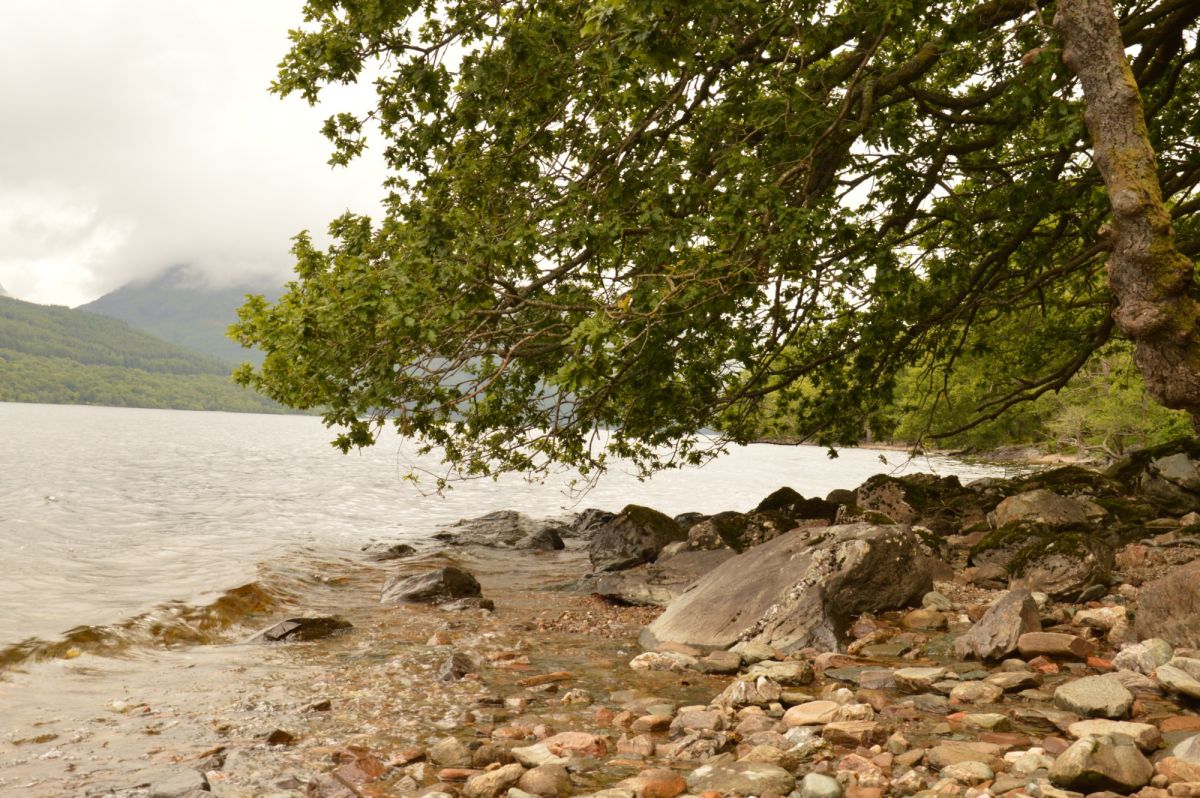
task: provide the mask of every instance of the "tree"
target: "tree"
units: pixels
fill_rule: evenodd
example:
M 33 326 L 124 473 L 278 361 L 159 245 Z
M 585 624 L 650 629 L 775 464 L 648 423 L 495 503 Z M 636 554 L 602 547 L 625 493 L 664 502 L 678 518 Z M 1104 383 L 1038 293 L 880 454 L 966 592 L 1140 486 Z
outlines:
M 342 449 L 371 443 L 384 423 L 438 447 L 461 475 L 538 470 L 560 462 L 591 472 L 616 453 L 646 470 L 701 461 L 724 442 L 750 439 L 765 402 L 790 409 L 800 432 L 823 444 L 852 444 L 890 398 L 897 375 L 919 364 L 932 382 L 946 379 L 961 356 L 995 357 L 997 391 L 971 414 L 976 421 L 1058 388 L 1119 331 L 1112 311 L 1149 282 L 1165 286 L 1153 268 L 1105 283 L 1109 250 L 1118 276 L 1127 226 L 1108 239 L 1097 234 L 1110 213 L 1105 184 L 1091 162 L 1082 98 L 1043 8 L 1027 0 L 970 1 L 818 0 L 610 0 L 483 3 L 476 0 L 309 0 L 273 90 L 317 102 L 322 88 L 375 73 L 376 105 L 367 115 L 334 114 L 325 126 L 338 165 L 379 139 L 388 165 L 386 215 L 378 222 L 349 213 L 331 224 L 334 244 L 320 251 L 306 233 L 295 238 L 296 278 L 279 302 L 250 301 L 234 333 L 268 353 L 260 372 L 242 368 L 238 378 L 290 406 L 322 407 Z M 1117 8 L 1118 35 L 1134 49 L 1129 73 L 1145 99 L 1148 126 L 1139 135 L 1158 151 L 1161 194 L 1179 236 L 1174 255 L 1162 254 L 1167 211 L 1153 218 L 1149 258 L 1174 257 L 1171 286 L 1145 297 L 1152 308 L 1168 295 L 1194 298 L 1199 207 L 1197 5 L 1183 0 L 1122 0 Z M 1148 336 L 1120 321 L 1137 343 L 1143 369 L 1169 340 L 1184 367 L 1152 385 L 1196 376 L 1194 327 L 1184 303 Z M 1083 81 L 1093 121 L 1108 94 Z M 1198 413 L 1184 392 L 1163 390 L 1160 397 Z M 1142 156 L 1136 166 L 1139 187 L 1154 182 Z M 1121 147 L 1096 134 L 1098 153 Z M 1127 106 L 1112 127 L 1134 123 Z M 1089 1 L 1082 19 L 1107 12 Z

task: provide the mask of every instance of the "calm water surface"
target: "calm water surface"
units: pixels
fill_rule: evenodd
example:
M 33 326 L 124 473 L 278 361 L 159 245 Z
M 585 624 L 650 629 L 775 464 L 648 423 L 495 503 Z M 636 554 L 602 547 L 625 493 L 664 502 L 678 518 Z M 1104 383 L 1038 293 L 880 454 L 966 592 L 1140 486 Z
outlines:
M 822 448 L 757 445 L 741 448 L 699 470 L 665 473 L 643 483 L 615 469 L 581 500 L 569 492 L 566 478 L 531 485 L 517 477 L 460 484 L 444 496 L 428 495 L 401 478 L 412 465 L 435 467 L 397 440 L 345 457 L 330 447 L 331 433 L 314 417 L 236 414 L 0 403 L 0 609 L 0 649 L 58 639 L 69 630 L 94 630 L 144 615 L 178 616 L 272 572 L 318 570 L 321 559 L 348 556 L 369 541 L 419 541 L 448 522 L 510 507 L 536 516 L 594 507 L 614 510 L 633 501 L 670 513 L 750 509 L 775 488 L 787 484 L 809 497 L 856 486 L 876 472 L 933 471 L 969 479 L 1003 473 L 1000 469 L 934 457 L 906 463 L 902 454 L 848 449 L 831 461 Z

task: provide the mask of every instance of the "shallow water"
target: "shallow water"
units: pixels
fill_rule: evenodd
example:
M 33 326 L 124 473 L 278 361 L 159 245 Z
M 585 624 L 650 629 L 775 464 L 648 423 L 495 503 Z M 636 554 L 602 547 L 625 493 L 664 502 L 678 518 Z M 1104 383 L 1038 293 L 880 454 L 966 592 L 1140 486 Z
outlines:
M 517 477 L 462 483 L 443 496 L 428 495 L 402 478 L 411 466 L 435 468 L 397 440 L 345 457 L 329 446 L 331 433 L 314 417 L 259 415 L 0 403 L 0 544 L 4 573 L 0 588 L 0 669 L 30 655 L 63 656 L 76 647 L 99 652 L 129 644 L 203 642 L 221 634 L 244 613 L 267 611 L 320 583 L 323 563 L 350 555 L 369 541 L 422 541 L 439 526 L 499 509 L 516 508 L 533 515 L 554 515 L 591 506 L 615 510 L 632 501 L 668 512 L 747 510 L 773 489 L 786 484 L 809 496 L 856 485 L 877 472 L 930 471 L 970 478 L 1001 474 L 1000 469 L 933 457 L 907 463 L 899 453 L 848 449 L 831 461 L 823 448 L 757 445 L 738 449 L 699 470 L 665 473 L 645 482 L 614 469 L 582 499 L 570 493 L 566 477 L 533 485 Z

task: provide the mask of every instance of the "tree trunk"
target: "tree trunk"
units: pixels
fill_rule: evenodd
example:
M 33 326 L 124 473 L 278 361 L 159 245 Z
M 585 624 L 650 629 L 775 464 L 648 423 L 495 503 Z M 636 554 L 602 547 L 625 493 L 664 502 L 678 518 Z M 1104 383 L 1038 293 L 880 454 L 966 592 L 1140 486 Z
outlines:
M 1085 101 L 1085 118 L 1092 140 L 1095 161 L 1106 184 L 1113 215 L 1112 224 L 1101 232 L 1112 245 L 1107 267 L 1110 286 L 1118 303 L 1113 320 L 1135 344 L 1135 361 L 1152 396 L 1164 406 L 1189 411 L 1200 434 L 1200 293 L 1195 280 L 1195 265 L 1175 248 L 1170 214 L 1165 208 L 1138 87 L 1127 59 L 1111 0 L 1061 0 L 1053 24 L 1064 39 L 1064 62 L 1080 79 Z

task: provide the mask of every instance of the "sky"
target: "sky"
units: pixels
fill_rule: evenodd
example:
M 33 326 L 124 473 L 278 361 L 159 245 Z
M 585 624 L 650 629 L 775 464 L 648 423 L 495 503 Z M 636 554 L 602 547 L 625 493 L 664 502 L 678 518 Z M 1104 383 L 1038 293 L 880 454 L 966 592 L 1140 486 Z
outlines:
M 188 3 L 159 0 L 56 0 L 44 4 L 0 0 L 0 286 L 17 298 L 45 304 L 80 305 L 133 280 L 150 277 L 171 266 L 185 263 L 218 285 L 242 282 L 247 276 L 288 278 L 290 238 L 305 228 L 321 234 L 330 220 L 346 210 L 376 214 L 384 175 L 381 159 L 371 154 L 347 168 L 328 166 L 329 144 L 319 131 L 323 119 L 332 112 L 370 107 L 371 86 L 326 92 L 321 106 L 312 109 L 297 95 L 282 100 L 267 90 L 288 44 L 287 31 L 302 24 L 302 0 L 206 0 Z

